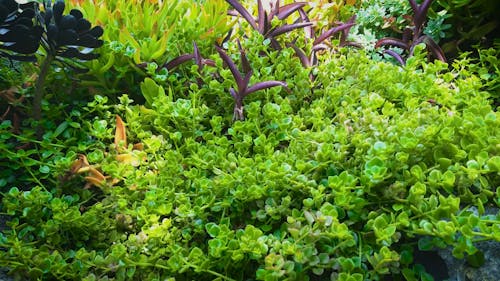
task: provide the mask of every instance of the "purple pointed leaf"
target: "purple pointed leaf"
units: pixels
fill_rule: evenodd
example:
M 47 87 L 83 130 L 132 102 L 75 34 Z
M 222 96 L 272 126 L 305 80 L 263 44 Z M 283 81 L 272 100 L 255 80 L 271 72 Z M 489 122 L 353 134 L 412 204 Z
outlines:
M 416 39 L 412 42 L 410 51 L 410 55 L 413 55 L 413 48 L 421 43 L 423 43 L 425 39 L 426 36 L 424 35 L 425 36 L 421 36 Z
M 404 49 L 407 50 L 409 49 L 409 45 L 405 42 L 399 39 L 395 38 L 387 37 L 388 38 L 383 38 L 377 41 L 375 45 L 375 49 L 376 48 L 383 46 L 388 45 L 399 47 Z
M 281 81 L 267 81 L 263 82 L 260 82 L 255 84 L 250 87 L 248 87 L 245 93 L 245 96 L 252 93 L 260 90 L 267 89 L 272 87 L 281 86 L 287 89 L 288 89 L 286 83 Z
M 311 65 L 316 65 L 318 64 L 318 60 L 317 57 L 316 52 L 313 52 L 311 56 Z M 313 75 L 311 71 L 310 78 L 311 76 L 312 75 Z
M 425 22 L 427 18 L 427 13 L 433 0 L 424 0 L 422 4 L 418 7 L 418 12 L 414 14 L 413 18 L 414 24 L 417 30 L 423 29 L 422 28 L 422 26 Z
M 203 68 L 202 59 L 201 55 L 200 55 L 198 47 L 196 43 L 196 42 L 193 41 L 194 57 L 195 61 L 199 68 L 200 71 Z
M 276 0 L 273 6 L 272 2 L 270 5 L 271 11 L 271 13 L 269 14 L 268 21 L 271 21 L 274 16 L 280 12 L 280 0 Z
M 227 42 L 228 42 L 231 37 L 233 30 L 233 28 L 230 28 L 228 32 L 224 38 L 222 40 L 221 45 L 222 45 Z
M 265 26 L 265 21 L 267 21 L 267 16 L 263 7 L 262 2 L 261 0 L 258 0 L 258 20 L 257 18 L 258 24 L 258 29 L 259 33 L 263 34 Z
M 203 65 L 207 65 L 213 67 L 217 66 L 216 65 L 215 61 L 214 61 L 210 59 L 202 59 L 202 63 Z
M 295 29 L 304 27 L 309 26 L 310 26 L 314 23 L 308 22 L 304 23 L 298 23 L 286 25 L 281 26 L 276 28 L 272 30 L 267 34 L 266 35 L 267 38 L 270 38 L 278 36 L 291 31 Z
M 296 54 L 299 58 L 303 66 L 307 68 L 307 67 L 311 67 L 311 62 L 308 56 L 304 53 L 302 49 L 301 49 L 293 43 L 289 43 L 288 46 L 293 48 Z
M 353 23 L 346 24 L 348 23 L 346 23 L 341 25 L 330 29 L 320 35 L 313 43 L 313 45 L 315 45 L 320 43 L 323 41 L 336 33 L 348 28 L 352 27 L 355 24 Z
M 238 85 L 243 81 L 243 78 L 241 74 L 238 70 L 237 67 L 233 61 L 226 53 L 223 49 L 216 45 L 215 47 L 220 56 L 225 63 L 226 63 L 230 70 L 235 80 Z
M 363 45 L 357 42 L 349 41 L 345 41 L 340 44 L 341 47 L 348 47 L 363 48 Z
M 249 62 L 246 56 L 245 50 L 243 49 L 239 40 L 237 38 L 237 42 L 240 53 L 241 60 L 243 73 L 248 73 L 251 71 L 251 67 Z
M 424 41 L 427 46 L 428 49 L 433 53 L 434 57 L 444 62 L 446 62 L 447 61 L 443 51 L 442 50 L 439 46 L 431 37 L 427 36 L 425 36 Z
M 179 56 L 164 64 L 162 67 L 166 68 L 169 70 L 171 70 L 175 68 L 181 64 L 186 62 L 194 58 L 194 55 L 192 54 L 184 54 Z
M 326 44 L 320 43 L 321 44 L 313 45 L 312 50 L 314 53 L 321 50 L 325 50 L 329 48 Z
M 410 5 L 413 11 L 413 14 L 416 15 L 418 13 L 419 7 L 415 0 L 409 0 Z
M 423 2 L 419 7 L 419 13 L 422 15 L 426 16 L 429 8 L 430 8 L 431 4 L 432 4 L 433 0 L 423 0 Z
M 235 10 L 228 10 L 227 13 L 227 15 L 236 17 L 240 16 L 239 12 Z
M 245 96 L 247 91 L 250 80 L 253 73 L 253 71 L 250 71 L 244 75 L 246 76 L 244 77 L 242 82 L 239 84 L 238 85 L 239 94 L 243 96 Z
M 266 10 L 264 13 L 265 16 L 263 17 L 267 20 L 264 21 L 264 24 L 260 31 L 260 33 L 264 35 L 265 34 L 268 32 L 271 27 L 271 21 L 268 16 Z
M 238 93 L 232 88 L 230 88 L 229 91 L 232 97 L 236 100 L 238 99 Z
M 271 16 L 275 16 L 280 20 L 286 19 L 289 16 L 296 11 L 297 11 L 303 7 L 308 3 L 305 2 L 297 2 L 289 4 L 280 7 L 278 13 Z
M 410 28 L 405 28 L 402 35 L 402 41 L 407 43 L 410 42 L 410 41 L 412 37 L 413 30 Z
M 355 23 L 357 16 L 358 15 L 353 15 L 353 17 L 352 15 L 350 19 L 349 17 L 349 19 L 346 23 L 348 24 Z
M 312 26 L 308 26 L 304 27 L 306 38 L 312 39 L 313 37 L 314 39 L 314 31 Z M 298 10 L 300 15 L 302 22 L 310 22 L 310 21 L 309 17 L 308 17 L 306 12 L 305 12 L 302 8 Z
M 386 53 L 390 55 L 396 59 L 401 65 L 405 65 L 405 62 L 402 56 L 393 50 L 384 50 L 384 53 Z
M 340 39 L 340 44 L 341 46 L 345 46 L 347 41 L 347 39 L 349 35 L 350 30 L 352 26 L 349 27 L 343 30 L 342 31 Z M 347 24 L 355 24 L 356 16 L 357 15 L 353 15 L 346 23 Z
M 280 50 L 282 49 L 281 46 L 278 41 L 274 38 L 270 38 L 270 46 L 274 48 L 276 50 Z
M 226 0 L 244 19 L 256 30 L 258 30 L 255 20 L 251 14 L 236 0 Z

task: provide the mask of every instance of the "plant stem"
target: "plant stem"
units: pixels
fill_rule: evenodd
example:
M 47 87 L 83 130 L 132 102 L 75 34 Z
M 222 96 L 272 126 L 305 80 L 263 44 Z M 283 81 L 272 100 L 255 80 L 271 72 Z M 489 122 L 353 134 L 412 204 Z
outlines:
M 43 97 L 43 88 L 48 71 L 51 63 L 54 58 L 49 52 L 42 63 L 40 73 L 37 79 L 35 86 L 35 94 L 33 102 L 33 118 L 37 121 L 37 125 L 36 134 L 38 139 L 41 140 L 43 133 L 42 127 L 40 123 L 42 115 L 41 105 Z

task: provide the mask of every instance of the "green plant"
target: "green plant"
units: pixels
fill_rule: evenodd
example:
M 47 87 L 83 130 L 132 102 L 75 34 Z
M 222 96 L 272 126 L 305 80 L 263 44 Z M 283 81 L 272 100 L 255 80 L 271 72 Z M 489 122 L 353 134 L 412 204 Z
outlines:
M 208 1 L 112 1 L 106 0 L 92 1 L 74 1 L 73 5 L 81 9 L 91 21 L 95 22 L 104 27 L 103 40 L 107 42 L 100 50 L 100 58 L 87 65 L 90 70 L 84 80 L 84 85 L 95 89 L 104 93 L 111 98 L 116 98 L 117 94 L 126 92 L 137 102 L 142 102 L 143 98 L 135 93 L 140 93 L 138 85 L 143 81 L 145 77 L 152 76 L 158 83 L 169 84 L 181 91 L 185 90 L 185 82 L 188 76 L 183 73 L 169 73 L 166 69 L 160 70 L 162 66 L 183 54 L 190 53 L 193 46 L 193 42 L 197 42 L 201 53 L 205 54 L 213 51 L 213 43 L 220 37 L 227 33 L 231 23 L 226 14 L 227 6 L 224 0 Z
M 497 93 L 496 49 L 479 50 L 480 59 L 471 59 L 467 53 L 449 65 L 441 61 L 427 62 L 423 44 L 416 44 L 404 67 L 372 59 L 364 50 L 341 48 L 318 55 L 313 69 L 305 69 L 297 57 L 298 49 L 305 54 L 313 46 L 314 30 L 305 25 L 306 41 L 294 40 L 295 48 L 268 48 L 272 40 L 255 31 L 212 47 L 225 23 L 211 31 L 211 24 L 195 32 L 201 22 L 192 18 L 209 12 L 197 2 L 176 1 L 166 6 L 186 8 L 174 19 L 186 24 L 165 37 L 171 36 L 161 57 L 142 59 L 151 52 L 146 32 L 131 30 L 114 43 L 139 45 L 128 53 L 110 52 L 87 64 L 96 71 L 112 57 L 116 62 L 105 81 L 137 82 L 138 91 L 112 98 L 114 90 L 95 94 L 92 101 L 84 105 L 76 101 L 46 104 L 45 133 L 39 141 L 28 120 L 17 124 L 5 117 L 17 103 L 16 98 L 23 93 L 25 82 L 6 72 L 8 89 L 0 92 L 10 103 L 0 120 L 0 214 L 7 222 L 0 231 L 0 264 L 18 279 L 63 280 L 303 280 L 316 279 L 355 280 L 432 280 L 430 274 L 415 260 L 416 252 L 451 247 L 456 258 L 465 258 L 476 266 L 481 264 L 481 255 L 474 243 L 487 240 L 500 241 L 499 215 L 486 215 L 486 207 L 500 207 L 500 179 L 499 136 L 500 117 L 493 102 Z M 106 15 L 151 9 L 160 13 L 176 12 L 151 1 L 124 3 L 117 1 L 101 2 Z M 341 29 L 340 44 L 348 43 L 348 32 L 353 26 L 354 17 L 344 23 L 333 23 L 321 40 Z M 213 24 L 226 17 L 224 1 L 202 2 L 217 11 Z M 133 14 L 115 20 L 127 28 L 136 27 Z M 315 12 L 298 9 L 301 21 L 308 22 Z M 63 89 L 67 84 L 55 72 L 51 78 Z M 105 28 L 119 34 L 113 22 L 101 15 L 107 21 Z M 214 40 L 191 40 L 206 33 Z M 148 21 L 146 27 L 156 31 L 155 20 Z M 89 10 L 99 13 L 100 9 L 84 3 Z M 141 70 L 135 60 L 148 63 Z M 82 77 L 95 85 L 91 75 Z M 248 94 L 269 87 L 259 95 Z M 425 6 L 414 5 L 422 14 Z M 287 39 L 301 31 L 286 34 Z
M 468 69 L 475 69 L 467 59 L 458 62 L 451 72 L 443 62 L 427 63 L 419 46 L 404 68 L 385 62 L 376 62 L 360 51 L 346 50 L 318 65 L 318 87 L 309 92 L 308 101 L 296 106 L 293 98 L 301 88 L 290 87 L 291 93 L 284 96 L 269 94 L 269 98 L 245 99 L 245 122 L 228 122 L 225 107 L 211 107 L 215 96 L 210 91 L 224 93 L 228 82 L 210 78 L 184 99 L 174 95 L 169 88 L 144 86 L 146 91 L 161 92 L 147 107 L 136 105 L 125 95 L 113 106 L 106 97 L 98 96 L 82 110 L 81 129 L 64 129 L 54 140 L 66 136 L 82 140 L 76 133 L 87 136 L 87 142 L 74 146 L 62 142 L 55 164 L 35 188 L 22 188 L 17 180 L 2 174 L 2 211 L 9 221 L 0 236 L 0 247 L 10 250 L 0 252 L 0 265 L 9 267 L 12 274 L 29 278 L 98 280 L 107 278 L 149 280 L 174 278 L 178 280 L 239 280 L 246 279 L 269 280 L 320 278 L 336 278 L 340 280 L 372 280 L 428 277 L 425 269 L 413 263 L 415 247 L 421 251 L 451 245 L 456 257 L 476 256 L 475 241 L 500 240 L 497 216 L 483 213 L 486 206 L 499 206 L 498 125 L 500 118 L 491 106 L 487 92 L 481 93 L 480 79 Z M 99 171 L 106 181 L 87 169 L 99 187 L 88 185 L 89 180 L 76 173 L 66 177 L 78 158 L 77 154 L 84 154 L 90 166 Z M 257 52 L 247 55 L 252 67 L 269 59 L 290 60 L 291 70 L 302 68 L 290 49 L 262 57 Z M 48 160 L 41 160 L 30 166 L 35 178 L 47 169 L 36 170 Z M 19 150 L 14 162 L 29 161 Z M 1 136 L 8 136 L 9 124 L 4 121 Z M 233 71 L 221 69 L 220 76 L 229 78 Z M 248 41 L 248 51 L 263 48 Z M 123 116 L 124 124 L 116 121 L 115 114 Z M 301 80 L 308 82 L 307 72 L 302 72 Z M 141 143 L 143 148 L 134 147 L 131 143 Z

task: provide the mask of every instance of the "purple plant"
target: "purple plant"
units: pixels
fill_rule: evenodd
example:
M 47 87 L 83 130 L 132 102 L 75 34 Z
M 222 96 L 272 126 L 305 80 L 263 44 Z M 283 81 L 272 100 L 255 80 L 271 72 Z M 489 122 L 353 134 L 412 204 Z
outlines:
M 276 17 L 280 20 L 284 20 L 292 14 L 300 9 L 308 3 L 304 2 L 296 2 L 281 6 L 278 0 L 272 6 L 269 15 L 264 9 L 261 0 L 257 0 L 258 6 L 258 15 L 256 20 L 238 0 L 226 0 L 236 11 L 230 11 L 229 14 L 234 16 L 241 15 L 252 27 L 266 38 L 270 39 L 272 47 L 278 50 L 282 48 L 281 47 L 275 37 L 289 32 L 295 29 L 313 25 L 311 22 L 303 22 L 290 24 L 286 24 L 273 28 L 271 23 L 274 17 Z
M 215 62 L 212 60 L 203 58 L 200 53 L 197 44 L 193 40 L 193 53 L 189 53 L 181 55 L 164 64 L 162 67 L 166 68 L 169 70 L 171 70 L 177 67 L 181 64 L 194 59 L 195 63 L 199 66 L 198 70 L 201 71 L 205 65 L 214 66 L 215 66 Z
M 412 28 L 406 28 L 404 31 L 401 39 L 390 37 L 383 38 L 377 41 L 375 47 L 388 46 L 398 47 L 404 50 L 404 51 L 409 57 L 413 55 L 414 49 L 418 44 L 423 43 L 426 45 L 428 51 L 431 52 L 434 57 L 442 61 L 447 62 L 443 52 L 436 42 L 429 36 L 424 34 L 423 33 L 427 19 L 427 14 L 433 0 L 424 0 L 419 6 L 415 0 L 409 0 L 413 13 L 411 17 L 412 24 Z M 401 55 L 393 50 L 387 49 L 384 52 L 394 57 L 400 64 L 405 65 L 406 59 Z
M 317 64 L 317 60 L 316 53 L 321 50 L 328 49 L 327 45 L 323 43 L 326 39 L 340 32 L 341 32 L 340 43 L 339 47 L 350 46 L 359 46 L 356 42 L 347 41 L 348 34 L 352 26 L 355 25 L 355 16 L 353 16 L 345 23 L 339 22 L 335 27 L 331 28 L 324 32 L 320 34 L 317 38 L 314 31 L 311 26 L 305 27 L 306 34 L 306 38 L 310 40 L 314 40 L 310 55 L 306 55 L 304 51 L 294 44 L 295 42 L 288 43 L 287 45 L 293 48 L 299 58 L 301 62 L 304 67 L 309 67 L 313 66 Z M 301 20 L 308 22 L 309 20 L 306 13 L 300 8 L 299 12 L 301 16 Z
M 249 83 L 253 72 L 247 59 L 244 51 L 238 41 L 243 72 L 245 73 L 241 73 L 234 62 L 221 47 L 215 45 L 216 49 L 223 61 L 229 68 L 237 84 L 237 90 L 231 87 L 229 91 L 235 102 L 233 116 L 233 120 L 244 120 L 243 103 L 243 99 L 248 95 L 254 92 L 277 86 L 281 86 L 288 90 L 286 83 L 281 81 L 265 81 L 256 83 L 250 86 Z
M 307 54 L 295 44 L 296 40 L 286 44 L 289 47 L 293 48 L 300 60 L 302 65 L 307 68 L 317 65 L 317 52 L 321 50 L 325 50 L 329 48 L 328 44 L 323 43 L 326 39 L 340 32 L 341 32 L 339 46 L 342 47 L 349 46 L 360 47 L 360 44 L 347 40 L 350 29 L 355 23 L 356 16 L 354 15 L 346 22 L 336 22 L 336 26 L 335 26 L 320 34 L 320 36 L 316 37 L 315 32 L 312 26 L 308 26 L 304 27 L 306 41 L 313 40 L 313 45 L 309 54 Z M 306 22 L 311 22 L 305 11 L 301 8 L 299 11 L 301 21 Z M 314 80 L 315 76 L 311 73 L 309 76 L 310 80 Z

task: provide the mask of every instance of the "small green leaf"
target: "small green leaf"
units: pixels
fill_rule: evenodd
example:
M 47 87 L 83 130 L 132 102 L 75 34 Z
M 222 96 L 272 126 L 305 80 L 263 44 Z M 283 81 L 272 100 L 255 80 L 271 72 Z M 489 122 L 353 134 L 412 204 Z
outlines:
M 492 171 L 499 172 L 500 172 L 500 156 L 494 156 L 488 160 L 487 163 L 488 169 Z
M 214 238 L 218 236 L 220 232 L 220 227 L 214 223 L 207 223 L 205 226 L 205 228 L 207 232 L 210 236 Z
M 475 253 L 471 255 L 468 255 L 466 259 L 467 259 L 468 264 L 472 266 L 473 267 L 478 268 L 485 264 L 485 260 L 484 253 L 481 251 L 479 250 Z
M 45 166 L 40 166 L 39 170 L 41 173 L 48 174 L 50 172 L 50 168 L 49 167 L 44 165 Z

